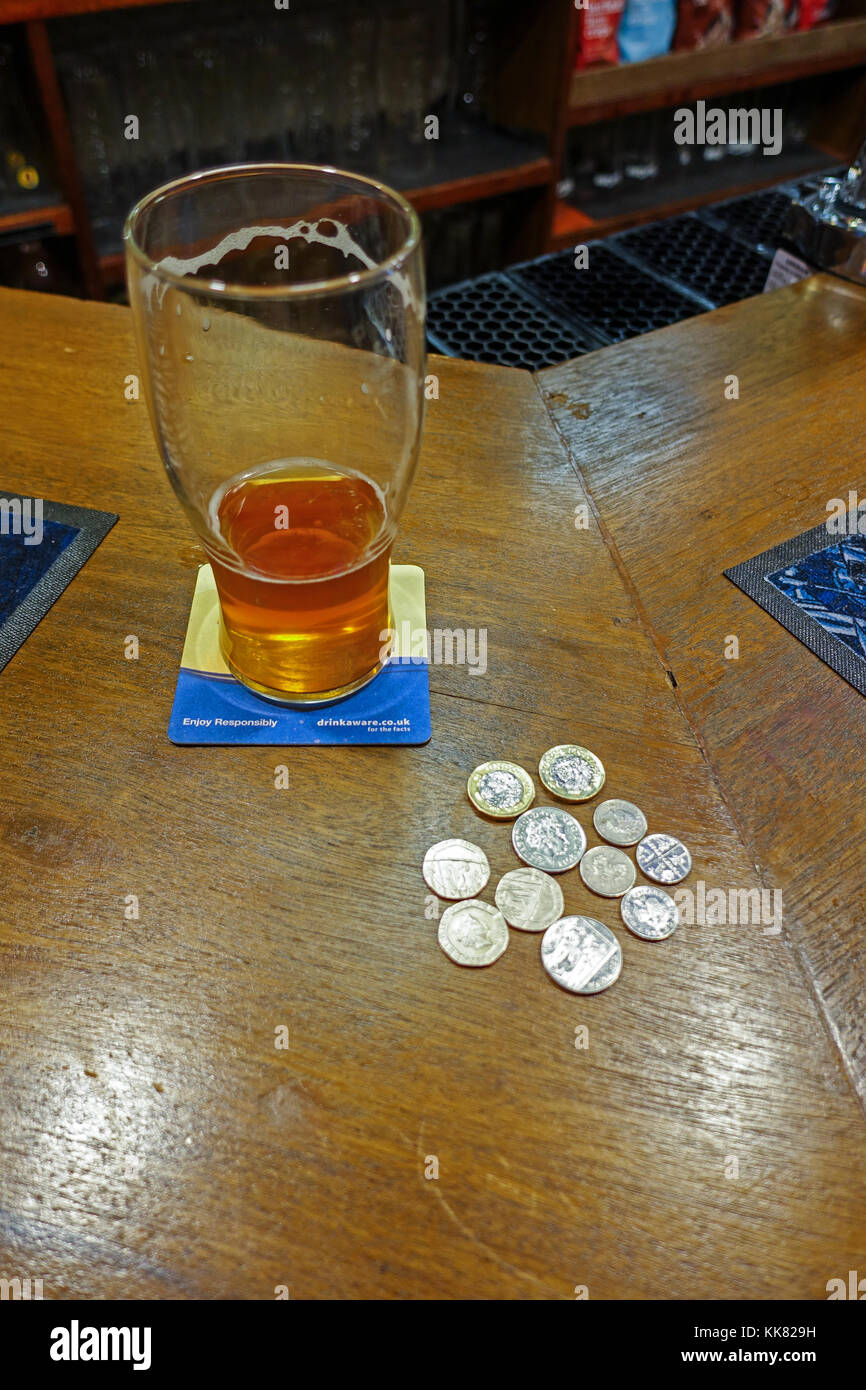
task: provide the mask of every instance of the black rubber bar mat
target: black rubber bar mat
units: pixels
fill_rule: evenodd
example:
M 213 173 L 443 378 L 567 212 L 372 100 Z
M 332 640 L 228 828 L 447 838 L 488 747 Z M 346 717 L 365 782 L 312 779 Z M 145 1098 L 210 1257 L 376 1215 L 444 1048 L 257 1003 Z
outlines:
M 535 298 L 524 293 L 503 274 L 496 272 L 437 291 L 428 300 L 427 335 L 431 348 L 444 354 L 492 364 L 519 367 L 532 371 L 583 355 L 603 345 L 603 341 L 586 328 L 575 325 L 544 308 Z
M 771 259 L 703 221 L 692 213 L 656 222 L 612 237 L 609 244 L 619 251 L 624 252 L 638 264 L 647 266 L 668 279 L 680 288 L 702 297 L 711 308 L 739 301 L 762 292 L 768 275 Z
M 753 248 L 774 254 L 779 246 L 787 217 L 793 201 L 793 190 L 771 189 L 763 192 L 712 205 L 700 211 L 699 215 L 702 220 L 733 233 Z
M 0 497 L 0 672 L 4 668 L 82 567 L 118 519 L 114 514 L 27 497 L 12 493 L 2 493 Z
M 866 694 L 866 534 L 832 535 L 825 523 L 723 572 L 725 576 L 862 694 Z
M 614 343 L 675 323 L 703 312 L 707 306 L 615 254 L 610 244 L 599 241 L 586 244 L 587 265 L 579 269 L 575 264 L 574 249 L 551 255 L 510 268 L 507 273 L 511 279 L 540 297 L 553 312 L 568 317 L 598 334 L 605 343 Z

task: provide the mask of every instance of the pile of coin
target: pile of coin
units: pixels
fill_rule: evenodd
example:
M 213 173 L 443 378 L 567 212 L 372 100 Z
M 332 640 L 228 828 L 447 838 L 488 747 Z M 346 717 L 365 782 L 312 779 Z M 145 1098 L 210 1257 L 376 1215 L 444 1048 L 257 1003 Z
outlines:
M 613 984 L 622 970 L 622 950 L 612 929 L 590 916 L 563 916 L 564 896 L 556 876 L 577 867 L 584 885 L 598 896 L 620 900 L 621 919 L 633 934 L 646 941 L 665 940 L 678 927 L 677 903 L 658 884 L 677 885 L 691 870 L 691 857 L 684 843 L 668 833 L 648 833 L 647 819 L 637 805 L 615 797 L 596 805 L 592 825 L 605 844 L 588 849 L 586 832 L 571 812 L 557 806 L 531 807 L 537 789 L 525 768 L 504 760 L 480 764 L 470 775 L 467 790 L 472 805 L 485 817 L 514 821 L 511 839 L 514 850 L 525 866 L 508 872 L 497 882 L 493 905 L 479 897 L 490 879 L 490 865 L 483 849 L 463 839 L 447 839 L 432 846 L 424 857 L 423 876 L 429 888 L 439 897 L 453 901 L 439 919 L 438 940 L 444 952 L 458 964 L 477 967 L 493 964 L 507 949 L 510 926 L 520 931 L 541 933 L 541 961 L 551 978 L 565 989 L 578 994 L 595 994 Z M 593 800 L 605 783 L 605 768 L 597 756 L 581 745 L 558 745 L 545 752 L 539 763 L 539 779 L 551 795 L 571 803 Z M 636 886 L 638 869 L 652 883 Z M 624 850 L 634 845 L 636 864 Z

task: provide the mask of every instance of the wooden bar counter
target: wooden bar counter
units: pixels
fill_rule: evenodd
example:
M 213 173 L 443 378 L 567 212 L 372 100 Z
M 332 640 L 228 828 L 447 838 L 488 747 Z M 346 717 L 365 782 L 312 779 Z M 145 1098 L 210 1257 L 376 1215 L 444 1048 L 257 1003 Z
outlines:
M 660 332 L 629 344 L 627 361 L 608 352 L 539 375 L 541 388 L 589 490 L 607 541 L 645 627 L 766 883 L 783 892 L 785 931 L 861 1099 L 866 1101 L 866 884 L 862 848 L 866 831 L 865 698 L 729 582 L 722 571 L 827 521 L 830 499 L 866 496 L 866 465 L 862 413 L 866 366 L 866 290 L 818 275 L 791 287 L 690 321 L 674 334 Z M 583 421 L 568 407 L 577 398 L 590 409 Z M 725 393 L 732 373 L 738 379 L 739 399 Z M 725 656 L 732 636 L 738 638 L 737 658 Z
M 541 375 L 432 358 L 440 396 L 429 404 L 422 459 L 394 556 L 426 569 L 429 627 L 487 629 L 487 672 L 431 667 L 433 740 L 424 748 L 175 748 L 165 734 L 200 553 L 158 461 L 144 404 L 124 399 L 124 378 L 138 367 L 126 309 L 0 291 L 1 489 L 120 513 L 120 521 L 0 676 L 0 711 L 6 754 L 0 817 L 0 1040 L 0 1271 L 43 1279 L 46 1298 L 273 1299 L 282 1287 L 294 1298 L 825 1299 L 827 1280 L 866 1265 L 857 991 L 862 985 L 862 882 L 857 878 L 860 698 L 719 576 L 722 567 L 812 524 L 842 436 L 858 448 L 866 307 L 858 294 L 815 282 L 689 322 Z M 616 902 L 591 896 L 574 870 L 562 879 L 567 912 L 592 914 L 615 929 L 625 957 L 620 981 L 595 998 L 561 992 L 541 969 L 538 936 L 513 932 L 506 954 L 488 970 L 460 970 L 441 953 L 420 866 L 428 845 L 456 834 L 483 846 L 496 878 L 516 865 L 508 825 L 481 820 L 466 800 L 466 777 L 481 760 L 506 756 L 535 771 L 542 751 L 566 740 L 589 745 L 607 765 L 606 794 L 637 800 L 655 829 L 671 829 L 691 847 L 697 879 L 748 889 L 781 881 L 787 901 L 784 928 L 682 926 L 666 943 L 642 943 L 623 927 Z M 742 657 L 735 671 L 717 659 L 724 633 L 740 632 Z M 724 403 L 722 377 L 740 372 L 741 401 Z M 289 766 L 289 790 L 275 789 L 274 767 Z M 124 659 L 127 635 L 139 637 L 139 660 Z M 576 808 L 592 845 L 591 805 Z

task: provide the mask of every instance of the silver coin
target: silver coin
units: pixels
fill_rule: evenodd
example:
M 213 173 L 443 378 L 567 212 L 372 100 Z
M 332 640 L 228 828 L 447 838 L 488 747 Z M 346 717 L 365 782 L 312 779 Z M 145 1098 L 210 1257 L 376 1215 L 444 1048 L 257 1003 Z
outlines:
M 516 853 L 526 864 L 549 873 L 561 873 L 575 866 L 580 860 L 586 848 L 586 835 L 577 820 L 567 811 L 552 807 L 537 807 L 524 812 L 515 822 L 512 833 L 512 842 Z
M 579 745 L 558 745 L 546 751 L 539 762 L 539 774 L 544 785 L 551 793 L 565 800 L 574 801 L 588 800 L 596 795 L 605 781 L 605 769 L 599 758 L 589 750 Z
M 428 850 L 424 859 L 422 871 L 426 883 L 437 896 L 448 899 L 463 899 L 474 898 L 487 884 L 490 874 L 490 868 L 486 855 L 478 846 L 459 838 L 440 841 Z
M 622 952 L 617 938 L 609 928 L 597 920 L 582 916 L 569 916 L 561 919 L 548 928 L 541 940 L 541 956 L 544 967 L 557 984 L 574 993 L 587 994 L 596 993 L 612 984 L 619 976 L 622 966 Z
M 621 850 L 608 845 L 594 847 L 586 852 L 580 863 L 580 874 L 587 887 L 597 894 L 606 897 L 620 897 L 635 883 L 636 869 L 630 858 Z
M 638 845 L 635 852 L 638 866 L 647 877 L 657 882 L 668 884 L 674 884 L 683 880 L 691 870 L 692 864 L 690 853 L 684 844 L 675 837 L 665 834 L 654 833 L 645 837 Z
M 564 904 L 563 893 L 557 881 L 549 875 L 535 868 L 527 867 L 508 872 L 500 880 L 495 891 L 495 903 L 511 926 L 523 931 L 536 932 L 545 930 L 563 915 Z
M 635 935 L 645 940 L 662 940 L 670 936 L 679 924 L 679 912 L 676 902 L 659 887 L 642 885 L 630 889 L 621 900 L 620 910 L 624 923 Z
M 616 953 L 610 958 L 583 988 L 580 992 L 584 994 L 593 994 L 601 992 L 606 989 L 618 979 L 622 970 L 623 961 L 622 952 L 618 945 Z
M 610 843 L 620 846 L 630 846 L 635 844 L 647 833 L 647 821 L 641 809 L 629 801 L 618 799 L 610 799 L 598 804 L 593 814 L 593 824 L 599 835 Z
M 474 806 L 484 814 L 494 818 L 507 819 L 516 817 L 530 806 L 535 796 L 535 787 L 530 776 L 520 765 L 502 760 L 483 763 L 474 769 L 468 780 L 467 793 Z
M 476 899 L 456 903 L 444 910 L 439 923 L 438 938 L 441 948 L 455 963 L 466 966 L 481 967 L 490 965 L 502 955 L 508 944 L 508 926 L 501 912 L 489 903 Z

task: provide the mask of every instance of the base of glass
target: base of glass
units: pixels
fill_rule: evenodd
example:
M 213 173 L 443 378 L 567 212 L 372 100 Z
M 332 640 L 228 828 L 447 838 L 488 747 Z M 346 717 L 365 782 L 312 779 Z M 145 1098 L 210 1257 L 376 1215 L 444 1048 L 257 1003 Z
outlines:
M 261 685 L 248 677 L 235 665 L 224 651 L 223 655 L 232 673 L 240 683 L 268 702 L 290 707 L 305 708 L 327 705 L 343 700 L 369 684 L 384 667 L 386 663 L 378 662 L 372 670 L 347 685 L 329 691 L 305 693 L 281 691 Z

